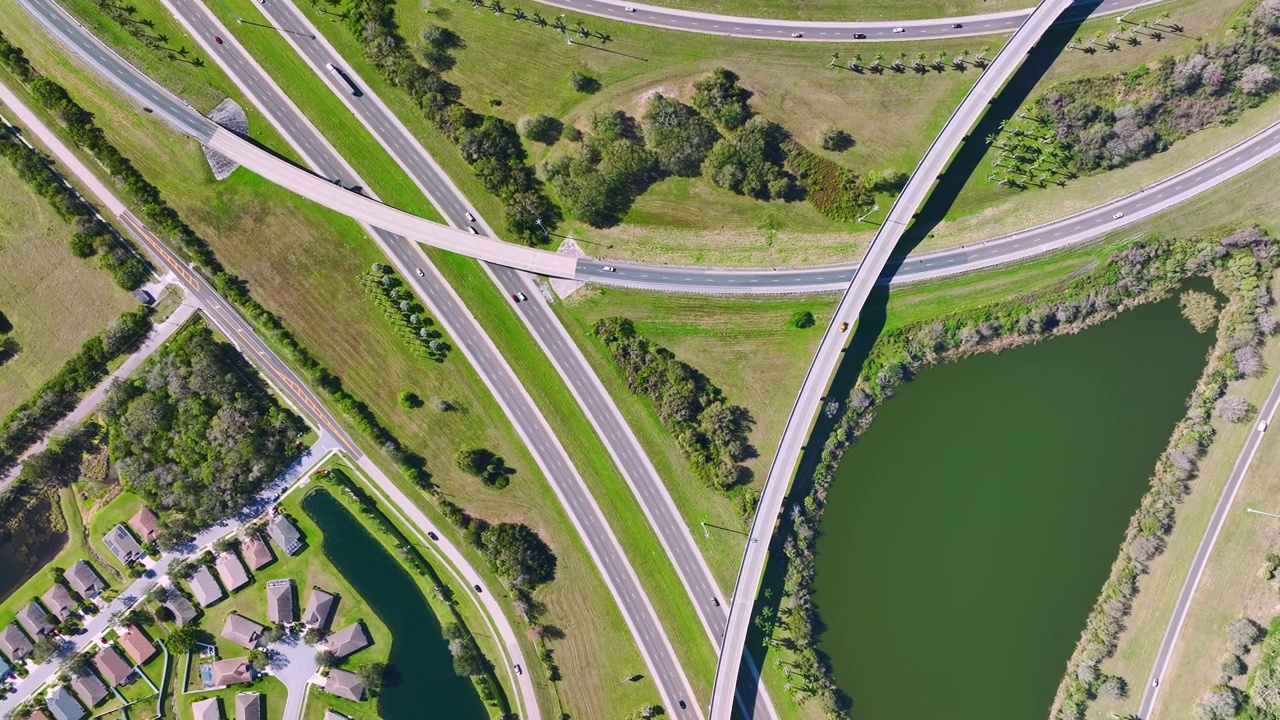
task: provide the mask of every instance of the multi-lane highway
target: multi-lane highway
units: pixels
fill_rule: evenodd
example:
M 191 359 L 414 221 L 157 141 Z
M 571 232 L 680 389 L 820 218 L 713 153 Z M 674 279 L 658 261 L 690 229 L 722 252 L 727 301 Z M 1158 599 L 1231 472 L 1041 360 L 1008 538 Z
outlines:
M 473 597 L 481 607 L 489 630 L 501 642 L 508 661 L 501 671 L 517 690 L 516 701 L 527 718 L 541 718 L 532 682 L 527 674 L 518 675 L 510 669 L 516 664 L 528 667 L 519 638 L 487 582 L 470 564 L 466 556 L 417 509 L 377 466 L 373 464 L 310 389 L 255 332 L 250 324 L 218 295 L 202 276 L 186 265 L 170 248 L 135 217 L 118 197 L 97 178 L 71 149 L 29 109 L 15 93 L 0 82 L 0 102 L 11 109 L 21 124 L 34 134 L 65 170 L 70 172 L 140 243 L 158 267 L 173 275 L 186 292 L 188 302 L 199 306 L 206 316 L 259 370 L 276 391 L 299 412 L 309 417 L 322 436 L 322 444 L 312 450 L 325 451 L 330 447 L 345 451 L 373 480 L 382 494 L 402 509 L 397 513 L 419 537 L 433 533 L 439 540 L 424 543 L 461 587 L 480 587 L 486 589 Z
M 807 21 L 723 15 L 635 3 L 624 0 L 540 0 L 546 4 L 576 12 L 667 29 L 720 35 L 803 42 L 865 41 L 869 42 L 902 41 L 964 37 L 1014 31 L 1031 13 L 1033 8 L 988 14 L 921 20 L 881 21 Z M 1081 3 L 1060 17 L 1059 22 L 1074 21 L 1082 17 L 1116 13 L 1157 3 L 1163 0 L 1095 0 Z
M 839 304 L 803 382 L 770 470 L 750 529 L 731 604 L 729 620 L 716 675 L 711 708 L 711 720 L 730 720 L 733 694 L 738 686 L 740 659 L 776 525 L 813 422 L 851 333 L 844 330 L 855 327 L 864 305 L 901 237 L 968 133 L 997 94 L 1052 23 L 1071 4 L 1071 0 L 1042 0 L 967 94 L 928 149 L 895 202 Z

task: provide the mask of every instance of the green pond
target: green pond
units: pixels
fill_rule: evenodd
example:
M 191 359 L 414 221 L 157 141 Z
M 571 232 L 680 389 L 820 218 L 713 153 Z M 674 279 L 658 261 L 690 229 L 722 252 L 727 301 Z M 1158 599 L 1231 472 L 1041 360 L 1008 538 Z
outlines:
M 818 541 L 815 595 L 824 624 L 819 648 L 830 657 L 838 684 L 850 697 L 857 720 L 1034 720 L 1046 717 L 1059 681 L 1153 470 L 1201 372 L 1214 333 L 1196 334 L 1172 300 L 1135 309 L 1079 334 L 927 369 L 885 403 L 861 440 L 847 452 L 831 490 Z
M 327 491 L 317 489 L 306 496 L 301 504 L 302 508 L 316 523 L 324 535 L 322 548 L 325 555 L 386 625 L 393 638 L 379 709 L 383 720 L 408 720 L 426 717 L 487 720 L 489 714 L 470 681 L 454 674 L 451 656 L 438 619 L 407 570 L 374 538 L 356 518 Z

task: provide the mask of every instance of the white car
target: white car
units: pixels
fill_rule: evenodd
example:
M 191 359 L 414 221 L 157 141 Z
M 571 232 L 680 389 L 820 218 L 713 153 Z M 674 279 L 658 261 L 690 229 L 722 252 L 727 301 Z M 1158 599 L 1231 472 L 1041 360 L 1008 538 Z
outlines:
M 1123 216 L 1123 212 L 1118 212 L 1113 215 L 1113 219 L 1121 219 Z
M 615 272 L 616 268 L 612 266 L 604 266 L 603 265 L 602 270 L 606 272 Z
M 792 33 L 791 33 L 790 37 L 795 38 L 802 38 L 804 33 L 794 32 Z
M 469 222 L 474 222 L 476 221 L 476 217 L 470 212 L 465 212 L 465 216 Z
M 520 665 L 515 663 L 514 668 L 517 675 L 522 675 L 522 669 Z
M 896 27 L 892 29 L 892 33 L 897 34 L 904 33 L 906 28 L 902 27 Z
M 423 269 L 419 268 L 416 269 L 416 274 L 420 277 L 424 277 L 425 275 Z
M 467 231 L 472 234 L 474 235 L 478 235 L 478 231 L 477 230 L 474 226 L 468 225 L 467 227 Z
M 1258 432 L 1265 432 L 1268 427 L 1268 420 L 1263 420 L 1259 422 L 1257 428 Z
M 627 6 L 624 8 L 626 12 L 631 13 L 632 13 L 636 12 L 635 8 L 634 8 L 630 6 Z

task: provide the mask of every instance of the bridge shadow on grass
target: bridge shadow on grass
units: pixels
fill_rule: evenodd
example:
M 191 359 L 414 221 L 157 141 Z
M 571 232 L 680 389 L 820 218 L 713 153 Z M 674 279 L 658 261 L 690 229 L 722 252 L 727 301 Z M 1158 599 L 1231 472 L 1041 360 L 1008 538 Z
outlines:
M 830 399 L 844 400 L 853 388 L 871 352 L 884 329 L 892 290 L 888 282 L 902 267 L 914 261 L 907 258 L 944 218 L 964 186 L 972 179 L 988 149 L 986 136 L 998 134 L 1000 123 L 1010 120 L 1074 37 L 1085 18 L 1100 4 L 1100 0 L 1072 4 L 1055 27 L 1048 30 L 993 101 L 961 146 L 895 248 L 891 258 L 865 304 L 825 400 Z M 755 607 L 746 647 L 763 673 L 774 660 L 764 634 L 753 621 L 763 613 L 776 617 L 782 600 L 787 561 L 782 551 L 784 536 L 777 532 L 771 540 L 770 556 Z M 791 507 L 802 504 L 813 487 L 814 473 L 826 443 L 841 418 L 820 413 L 802 455 L 796 478 L 783 508 L 782 518 L 787 519 Z M 855 700 L 837 690 L 837 700 L 843 709 L 856 711 Z M 740 673 L 739 691 L 748 692 L 750 672 L 743 667 Z M 818 662 L 834 667 L 834 659 L 818 648 Z M 815 636 L 819 641 L 826 625 L 818 618 L 815 622 Z M 749 720 L 755 715 L 744 715 L 737 706 L 733 717 Z M 776 703 L 791 702 L 783 697 L 774 697 Z M 800 685 L 799 675 L 793 674 L 793 685 Z M 774 636 L 783 642 L 789 641 L 780 633 Z

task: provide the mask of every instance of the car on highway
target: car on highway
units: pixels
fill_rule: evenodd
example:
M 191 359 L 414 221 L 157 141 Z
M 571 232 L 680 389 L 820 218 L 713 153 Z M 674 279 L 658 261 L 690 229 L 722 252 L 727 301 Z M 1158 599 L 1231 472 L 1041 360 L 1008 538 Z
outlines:
M 953 29 L 960 29 L 964 27 L 962 23 L 954 23 L 952 26 Z
M 712 598 L 713 606 L 718 607 L 720 606 L 720 601 L 716 598 L 714 597 Z
M 434 541 L 438 541 L 439 537 L 434 532 L 428 531 L 427 534 L 430 539 Z
M 478 231 L 477 230 L 474 226 L 470 225 L 467 226 L 467 231 L 472 234 L 474 235 L 478 235 Z
M 849 322 L 841 322 L 839 329 L 841 333 L 846 332 L 849 326 Z
M 630 6 L 627 6 L 624 8 L 626 12 L 631 13 L 632 13 L 636 12 L 635 8 Z
M 687 705 L 685 701 L 683 700 L 679 700 L 678 703 L 680 709 L 687 709 Z
M 798 32 L 794 32 L 789 35 L 793 38 L 801 38 L 803 37 L 803 33 Z
M 1159 678 L 1155 678 L 1152 683 L 1152 687 L 1155 688 L 1159 686 Z
M 902 27 L 896 27 L 892 29 L 893 34 L 897 34 L 904 33 L 906 28 Z
M 854 33 L 852 37 L 854 39 L 866 39 L 867 37 L 865 33 Z
M 612 266 L 603 266 L 602 269 L 605 272 L 615 272 L 616 268 Z
M 514 669 L 517 675 L 522 675 L 522 669 L 520 665 L 515 663 L 514 668 Z
M 417 268 L 416 270 L 416 274 L 420 277 L 424 277 L 426 275 L 425 274 L 422 268 Z
M 522 292 L 516 292 L 511 294 L 512 300 L 518 303 L 522 302 L 527 300 L 527 296 Z
M 217 35 L 212 35 L 213 39 L 217 44 L 221 45 L 223 44 L 223 40 Z
M 1113 219 L 1121 219 L 1123 216 L 1123 212 L 1117 212 L 1113 215 Z
M 470 211 L 464 213 L 467 220 L 471 222 L 475 222 L 476 218 Z
M 482 593 L 483 591 L 480 585 L 476 584 L 474 586 L 473 584 L 473 589 L 478 593 Z
M 1268 428 L 1268 420 L 1263 420 L 1259 422 L 1257 428 L 1258 432 L 1265 432 Z

